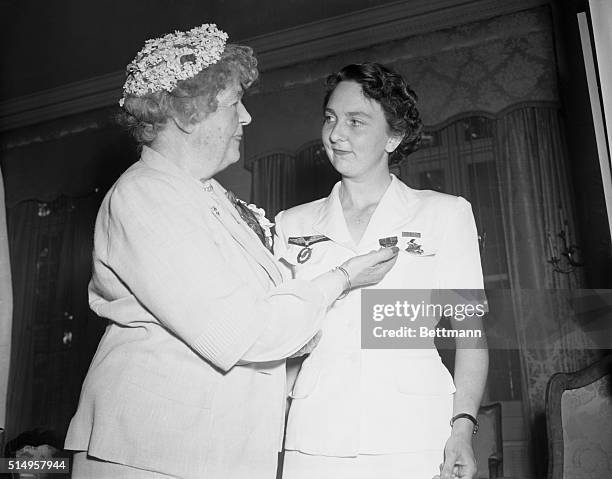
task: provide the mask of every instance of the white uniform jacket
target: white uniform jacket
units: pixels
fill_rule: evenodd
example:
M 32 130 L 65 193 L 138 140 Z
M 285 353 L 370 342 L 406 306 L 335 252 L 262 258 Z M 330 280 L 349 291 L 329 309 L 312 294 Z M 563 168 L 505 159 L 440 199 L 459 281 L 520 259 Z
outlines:
M 100 459 L 184 478 L 224 478 L 274 477 L 284 423 L 285 373 L 284 359 L 304 345 L 319 329 L 325 311 L 323 293 L 307 281 L 284 279 L 276 261 L 254 233 L 243 222 L 218 183 L 196 181 L 154 150 L 144 147 L 141 159 L 126 171 L 106 195 L 96 222 L 92 280 L 89 287 L 90 305 L 97 314 L 110 320 L 83 385 L 78 409 L 67 432 L 66 449 L 85 451 Z
M 292 392 L 293 399 L 288 421 L 285 448 L 311 454 L 334 456 L 441 450 L 450 433 L 449 421 L 452 411 L 453 381 L 433 345 L 424 349 L 362 350 L 360 346 L 360 290 L 353 290 L 345 299 L 337 300 L 329 311 L 319 344 L 303 364 Z M 483 289 L 483 284 L 476 228 L 470 204 L 462 198 L 430 191 L 412 190 L 392 175 L 392 180 L 373 215 L 359 244 L 354 244 L 347 228 L 339 198 L 340 183 L 336 184 L 329 197 L 281 212 L 276 218 L 277 236 L 274 253 L 289 264 L 296 278 L 307 279 L 329 270 L 353 256 L 379 248 L 379 239 L 409 233 L 420 250 L 418 254 L 400 251 L 397 263 L 377 287 L 388 289 Z M 294 244 L 297 238 L 321 234 L 330 239 L 311 245 L 311 258 L 301 264 L 297 259 L 303 246 Z

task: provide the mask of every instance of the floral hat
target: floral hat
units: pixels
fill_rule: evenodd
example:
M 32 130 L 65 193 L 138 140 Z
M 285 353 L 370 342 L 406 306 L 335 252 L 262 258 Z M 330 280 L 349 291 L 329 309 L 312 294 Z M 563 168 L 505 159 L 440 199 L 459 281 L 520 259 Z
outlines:
M 118 103 L 122 107 L 127 96 L 140 96 L 164 90 L 170 93 L 176 86 L 178 81 L 192 78 L 205 68 L 219 61 L 224 50 L 228 37 L 226 33 L 218 29 L 215 24 L 204 24 L 185 32 L 176 31 L 159 38 L 147 40 L 132 62 L 126 68 L 127 78 L 123 87 L 123 96 Z

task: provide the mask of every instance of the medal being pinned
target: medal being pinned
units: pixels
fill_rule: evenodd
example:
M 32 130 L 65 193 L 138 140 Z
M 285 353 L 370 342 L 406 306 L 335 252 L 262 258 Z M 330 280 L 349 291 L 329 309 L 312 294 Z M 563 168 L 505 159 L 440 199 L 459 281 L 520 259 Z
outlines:
M 397 236 L 393 236 L 382 238 L 378 240 L 380 246 L 385 248 L 397 246 L 404 251 L 410 254 L 417 255 L 424 255 L 424 251 L 422 246 L 420 243 L 421 233 L 417 232 L 402 232 L 401 237 L 401 242 Z M 417 238 L 419 238 L 419 242 L 417 242 Z
M 417 243 L 416 238 L 421 238 L 421 233 L 417 232 L 402 232 L 402 238 L 409 238 L 409 239 L 404 250 L 408 253 L 418 255 L 423 255 L 424 251 L 421 244 Z
M 380 238 L 379 241 L 379 245 L 384 248 L 392 247 L 397 245 L 398 244 L 398 240 L 397 236 L 393 236 L 393 237 Z
M 407 243 L 407 247 L 405 249 L 406 252 L 412 254 L 423 255 L 424 252 L 422 246 L 416 242 L 414 238 L 413 238 Z
M 296 260 L 299 264 L 303 264 L 311 258 L 312 254 L 312 250 L 311 246 L 317 243 L 330 240 L 331 239 L 323 235 L 311 235 L 313 236 L 296 237 L 292 237 L 288 238 L 288 244 L 291 244 L 304 247 L 298 252 Z

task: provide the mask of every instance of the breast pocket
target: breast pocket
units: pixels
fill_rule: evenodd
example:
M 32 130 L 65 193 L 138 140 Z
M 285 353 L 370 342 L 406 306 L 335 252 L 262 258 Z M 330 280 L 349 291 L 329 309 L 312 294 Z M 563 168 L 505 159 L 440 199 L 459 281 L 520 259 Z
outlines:
M 438 287 L 438 280 L 437 275 L 438 265 L 437 256 L 434 254 L 423 256 L 413 255 L 400 251 L 398 258 L 394 266 L 377 287 L 391 289 L 434 289 Z

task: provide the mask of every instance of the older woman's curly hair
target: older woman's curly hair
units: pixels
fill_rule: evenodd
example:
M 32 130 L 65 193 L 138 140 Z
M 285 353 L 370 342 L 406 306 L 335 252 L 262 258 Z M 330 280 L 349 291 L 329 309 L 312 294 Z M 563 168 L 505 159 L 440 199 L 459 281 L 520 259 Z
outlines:
M 417 96 L 405 81 L 401 75 L 378 63 L 369 62 L 360 64 L 351 64 L 346 66 L 339 71 L 328 76 L 326 82 L 326 94 L 324 100 L 324 109 L 335 88 L 341 81 L 353 81 L 361 85 L 364 96 L 376 101 L 381 105 L 390 130 L 395 134 L 403 136 L 401 143 L 389 157 L 389 164 L 396 164 L 410 153 L 417 149 L 421 141 L 423 126 L 419 112 L 416 106 Z
M 204 69 L 194 77 L 179 82 L 172 92 L 161 91 L 141 96 L 128 95 L 125 99 L 123 110 L 118 119 L 120 123 L 128 129 L 139 145 L 147 145 L 153 142 L 160 131 L 171 117 L 176 115 L 187 122 L 197 122 L 204 118 L 207 114 L 216 110 L 217 106 L 216 98 L 219 92 L 228 87 L 233 79 L 237 79 L 245 90 L 258 78 L 257 61 L 250 47 L 232 44 L 227 44 L 220 60 L 214 64 Z

